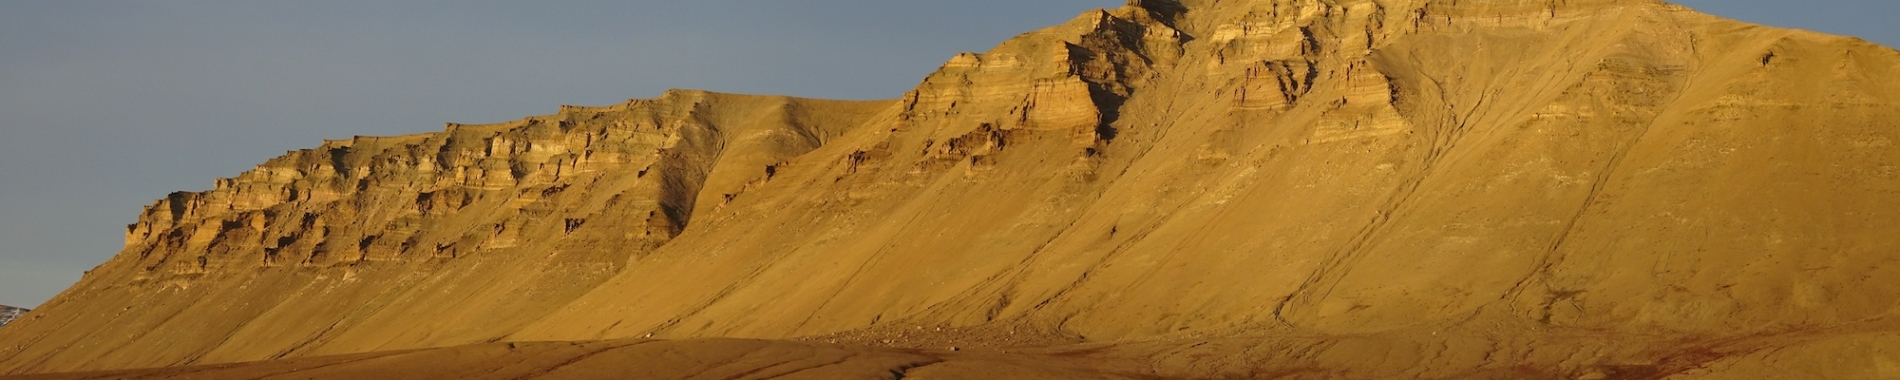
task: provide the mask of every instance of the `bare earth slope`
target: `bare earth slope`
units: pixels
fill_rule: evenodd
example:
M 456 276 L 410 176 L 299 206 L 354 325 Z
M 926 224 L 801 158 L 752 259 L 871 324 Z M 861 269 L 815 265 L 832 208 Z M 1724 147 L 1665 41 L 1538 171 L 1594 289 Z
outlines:
M 642 368 L 687 368 L 698 355 L 737 355 L 766 364 L 738 377 L 769 378 L 787 350 L 844 355 L 833 377 L 990 377 L 1050 370 L 1080 377 L 1245 378 L 1887 378 L 1900 376 L 1900 280 L 1900 147 L 1900 52 L 1854 39 L 1746 25 L 1647 0 L 1461 1 L 1152 0 L 1085 14 L 1069 23 L 1019 36 L 984 54 L 960 54 L 899 101 L 841 102 L 683 92 L 609 108 L 577 108 L 504 126 L 456 126 L 438 134 L 340 141 L 285 156 L 205 193 L 179 193 L 150 208 L 129 233 L 128 249 L 30 317 L 0 331 L 0 373 L 35 373 L 209 364 L 288 358 L 272 366 L 390 350 L 529 359 L 482 342 L 565 342 L 606 347 L 659 338 L 660 359 L 626 359 Z M 410 368 L 395 356 L 338 368 Z M 555 354 L 583 363 L 605 349 Z

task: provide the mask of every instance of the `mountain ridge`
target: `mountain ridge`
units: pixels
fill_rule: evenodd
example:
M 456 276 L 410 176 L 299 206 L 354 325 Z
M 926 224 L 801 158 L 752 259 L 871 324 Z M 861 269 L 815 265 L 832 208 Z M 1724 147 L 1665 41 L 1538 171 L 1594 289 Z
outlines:
M 281 157 L 204 193 L 177 193 L 153 206 L 128 230 L 128 249 L 41 310 L 76 317 L 0 330 L 1 374 L 174 366 L 512 342 L 743 338 L 919 348 L 1108 345 L 1109 358 L 1156 364 L 1145 376 L 1183 377 L 1310 368 L 1338 377 L 1446 378 L 1530 372 L 1552 376 L 1725 376 L 1705 369 L 1811 365 L 1847 346 L 1892 346 L 1894 284 L 1883 281 L 1900 187 L 1894 148 L 1900 52 L 1853 39 L 1745 25 L 1655 1 L 1139 1 L 1017 37 L 984 54 L 959 54 L 899 100 L 850 102 L 679 91 L 610 108 L 565 107 L 556 115 L 421 135 L 336 141 Z M 211 320 L 149 320 L 167 314 L 218 314 Z M 218 299 L 264 301 L 233 310 Z M 1878 373 L 1871 363 L 1828 369 Z

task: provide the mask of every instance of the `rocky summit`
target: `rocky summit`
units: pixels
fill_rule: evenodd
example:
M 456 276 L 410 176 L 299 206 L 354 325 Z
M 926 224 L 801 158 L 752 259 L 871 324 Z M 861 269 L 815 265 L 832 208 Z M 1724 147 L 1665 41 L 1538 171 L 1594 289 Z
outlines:
M 1654 0 L 1140 0 L 1010 39 L 989 52 L 957 54 L 911 91 L 884 101 L 839 101 L 682 91 L 605 107 L 562 106 L 558 113 L 495 125 L 451 125 L 437 134 L 341 139 L 284 155 L 201 192 L 177 192 L 146 208 L 126 233 L 124 250 L 26 319 L 0 330 L 0 373 L 40 378 L 338 378 L 543 379 L 639 378 L 1620 379 L 1896 378 L 1900 367 L 1900 146 L 1900 51 L 1851 38 L 1744 24 Z

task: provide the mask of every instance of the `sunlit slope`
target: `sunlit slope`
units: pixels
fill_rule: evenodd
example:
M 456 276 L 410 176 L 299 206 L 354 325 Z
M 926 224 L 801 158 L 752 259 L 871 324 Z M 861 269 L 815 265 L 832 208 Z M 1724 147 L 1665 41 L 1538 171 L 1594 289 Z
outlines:
M 127 249 L 33 314 L 0 331 L 0 368 L 16 372 L 171 366 L 478 343 L 498 340 L 585 292 L 680 231 L 698 208 L 717 208 L 721 200 L 701 193 L 730 192 L 769 175 L 771 165 L 819 146 L 893 103 L 848 102 L 674 91 L 660 98 L 607 107 L 563 107 L 560 113 L 496 125 L 450 125 L 445 132 L 397 137 L 359 137 L 285 155 L 202 193 L 177 193 L 147 208 L 139 223 L 128 228 Z
M 1817 367 L 1878 373 L 1877 349 L 1899 343 L 1892 314 L 1900 293 L 1900 52 L 1855 39 L 1752 26 L 1653 1 L 1146 1 L 1021 35 L 984 54 L 958 54 L 899 101 L 835 102 L 681 92 L 607 112 L 609 120 L 647 120 L 613 162 L 536 183 L 548 144 L 480 145 L 528 158 L 383 164 L 389 169 L 332 169 L 340 177 L 451 178 L 439 173 L 514 173 L 504 184 L 497 176 L 459 175 L 449 186 L 355 184 L 357 192 L 291 182 L 269 188 L 308 199 L 219 214 L 192 213 L 176 196 L 146 212 L 132 246 L 30 319 L 0 331 L 0 370 L 16 372 L 161 366 L 418 348 L 496 341 L 592 341 L 630 338 L 795 338 L 867 345 L 984 347 L 1089 344 L 1098 365 L 1146 367 L 1117 374 L 1204 378 L 1314 368 L 1344 378 L 1729 376 L 1693 371 Z M 504 126 L 455 129 L 386 146 L 453 146 L 459 130 L 559 131 L 565 147 L 553 151 L 586 157 L 580 146 L 611 139 L 616 129 L 580 110 Z M 367 231 L 319 241 L 285 236 L 357 220 L 420 220 L 367 240 Z M 455 215 L 429 216 L 438 199 L 464 199 Z M 182 195 L 192 202 L 224 205 L 213 195 Z

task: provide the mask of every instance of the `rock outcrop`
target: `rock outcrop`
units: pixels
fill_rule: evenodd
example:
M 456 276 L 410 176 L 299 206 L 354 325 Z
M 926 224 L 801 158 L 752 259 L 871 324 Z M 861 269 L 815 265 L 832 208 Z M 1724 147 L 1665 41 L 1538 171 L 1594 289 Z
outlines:
M 10 322 L 29 312 L 30 310 L 22 308 L 0 305 L 0 326 L 4 326 Z
M 17 326 L 0 331 L 0 374 L 208 364 L 503 342 L 726 338 L 799 340 L 756 352 L 814 352 L 806 344 L 927 348 L 1034 346 L 1094 375 L 1142 378 L 1736 378 L 1783 372 L 1852 379 L 1900 376 L 1882 347 L 1900 346 L 1899 294 L 1900 155 L 1900 52 L 1859 40 L 1741 24 L 1657 1 L 1142 0 L 1013 38 L 987 53 L 957 55 L 900 100 L 845 102 L 687 92 L 606 108 L 567 107 L 554 116 L 405 137 L 352 139 L 288 154 L 203 193 L 177 193 L 149 208 L 129 231 L 126 250 Z M 886 376 L 930 363 L 902 350 L 865 354 L 864 374 Z M 970 374 L 948 364 L 917 373 Z
M 40 360 L 51 369 L 126 368 L 356 352 L 366 347 L 423 347 L 497 341 L 587 291 L 680 232 L 696 212 L 720 208 L 726 195 L 770 178 L 774 166 L 836 137 L 892 102 L 849 102 L 675 91 L 659 98 L 606 107 L 563 107 L 558 114 L 493 125 L 450 125 L 441 133 L 396 137 L 361 137 L 285 154 L 203 193 L 175 193 L 146 208 L 138 223 L 128 227 L 126 250 L 41 309 L 92 309 L 78 316 L 40 321 L 18 328 L 27 339 L 7 353 L 23 363 Z M 82 336 L 56 333 L 81 328 L 93 330 Z

